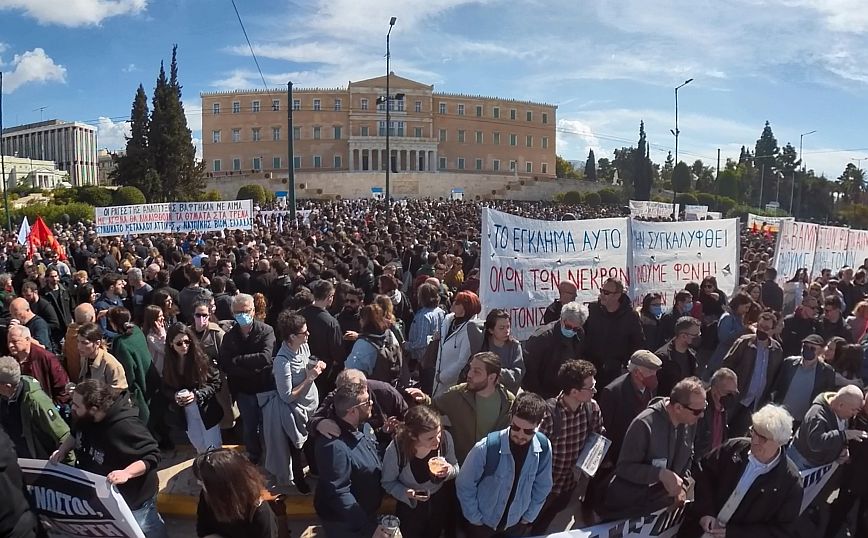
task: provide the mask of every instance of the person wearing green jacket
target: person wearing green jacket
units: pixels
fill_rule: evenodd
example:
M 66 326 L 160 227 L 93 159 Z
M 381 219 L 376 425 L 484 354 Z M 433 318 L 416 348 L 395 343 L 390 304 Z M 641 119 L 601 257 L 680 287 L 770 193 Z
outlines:
M 59 444 L 70 435 L 69 427 L 60 415 L 52 400 L 41 388 L 38 381 L 31 377 L 22 375 L 18 361 L 14 357 L 4 356 L 0 358 L 0 424 L 13 440 L 16 450 L 17 456 L 22 458 L 47 459 Z M 74 464 L 74 456 L 71 452 L 63 463 Z
M 123 307 L 114 307 L 108 310 L 108 322 L 112 330 L 118 333 L 112 344 L 112 354 L 124 368 L 130 396 L 138 408 L 139 416 L 143 423 L 148 424 L 150 413 L 149 407 L 151 398 L 158 389 L 159 381 L 159 375 L 156 371 L 144 334 L 138 327 L 131 323 L 131 314 L 129 310 Z

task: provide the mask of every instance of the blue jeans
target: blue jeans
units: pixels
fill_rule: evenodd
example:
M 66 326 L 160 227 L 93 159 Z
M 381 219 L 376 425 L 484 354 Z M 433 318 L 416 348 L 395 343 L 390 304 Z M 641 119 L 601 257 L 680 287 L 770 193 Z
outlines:
M 262 418 L 262 414 L 256 394 L 237 393 L 236 400 L 242 421 L 242 436 L 245 448 L 250 458 L 253 463 L 258 463 L 262 455 L 261 441 L 259 435 L 259 429 Z
M 140 508 L 131 511 L 134 517 L 146 538 L 168 538 L 168 534 L 163 520 L 157 510 L 156 503 L 156 497 L 144 503 Z

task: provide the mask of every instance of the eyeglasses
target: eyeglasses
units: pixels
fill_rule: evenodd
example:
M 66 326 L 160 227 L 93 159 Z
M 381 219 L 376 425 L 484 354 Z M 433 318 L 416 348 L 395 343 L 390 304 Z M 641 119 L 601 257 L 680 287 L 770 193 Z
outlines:
M 373 400 L 370 398 L 366 399 L 368 400 L 359 403 L 352 407 L 354 407 L 369 406 L 373 404 Z
M 210 314 L 206 313 L 196 313 L 195 316 L 197 318 L 206 318 L 210 317 Z
M 526 435 L 534 435 L 536 432 L 536 428 L 526 429 L 527 428 L 522 428 L 516 425 L 511 423 L 510 426 L 510 430 L 514 432 L 521 432 L 525 434 Z
M 306 336 L 310 334 L 309 330 L 306 330 L 306 331 L 295 333 L 293 334 L 296 335 L 304 335 Z
M 188 338 L 183 340 L 173 342 L 173 345 L 178 347 L 182 346 L 186 347 L 190 346 L 191 342 Z
M 749 429 L 749 431 L 751 436 L 755 436 L 758 440 L 762 442 L 766 442 L 770 441 L 770 438 L 764 435 L 757 432 L 753 426 L 752 425 Z
M 590 387 L 582 387 L 577 390 L 582 391 L 587 391 L 592 394 L 596 394 L 598 391 L 595 385 L 594 385 Z
M 602 289 L 600 291 L 602 295 L 607 296 L 612 295 L 618 293 L 617 291 Z
M 695 409 L 685 404 L 681 404 L 682 406 L 683 407 L 693 413 L 693 415 L 698 417 L 699 416 L 703 414 L 706 410 L 707 405 L 708 404 L 704 405 L 702 409 Z

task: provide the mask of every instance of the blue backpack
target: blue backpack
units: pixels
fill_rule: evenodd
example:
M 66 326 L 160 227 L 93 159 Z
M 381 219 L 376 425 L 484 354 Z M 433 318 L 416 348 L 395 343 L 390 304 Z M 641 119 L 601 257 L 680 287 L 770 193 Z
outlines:
M 486 451 L 486 457 L 484 465 L 483 472 L 481 479 L 494 474 L 499 463 L 500 435 L 501 431 L 495 431 L 487 434 L 485 443 Z M 550 451 L 550 446 L 545 435 L 540 432 L 536 432 L 535 436 L 542 447 L 542 454 L 546 454 Z

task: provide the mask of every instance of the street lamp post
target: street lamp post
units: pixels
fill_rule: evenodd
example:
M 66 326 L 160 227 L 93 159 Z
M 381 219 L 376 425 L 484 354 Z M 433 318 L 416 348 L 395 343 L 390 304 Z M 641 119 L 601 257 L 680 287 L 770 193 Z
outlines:
M 803 139 L 804 137 L 817 132 L 816 130 L 812 130 L 805 133 L 800 134 L 799 159 L 801 163 L 802 167 L 802 173 L 805 173 L 806 169 L 802 155 L 803 143 Z M 791 187 L 790 210 L 790 216 L 795 216 L 793 212 L 793 208 L 795 179 L 795 175 L 794 173 L 793 180 Z
M 391 128 L 390 121 L 391 96 L 390 91 L 390 34 L 397 18 L 393 16 L 390 18 L 389 27 L 386 38 L 387 44 L 387 54 L 386 52 L 387 68 L 385 106 L 386 110 L 386 140 L 385 140 L 387 159 L 385 179 L 385 195 L 387 228 L 391 215 L 390 186 L 390 171 L 392 164 L 392 159 L 390 147 L 390 132 Z
M 678 157 L 679 137 L 680 132 L 678 125 L 678 90 L 693 81 L 694 79 L 690 78 L 675 88 L 675 129 L 670 131 L 675 137 L 675 167 L 677 168 L 679 161 Z M 673 190 L 673 217 L 676 222 L 678 219 L 678 215 L 676 199 L 677 195 L 677 189 L 674 180 L 674 168 L 673 171 L 673 182 L 672 186 Z
M 287 83 L 287 121 L 288 131 L 287 135 L 288 163 L 288 189 L 290 213 L 290 220 L 293 226 L 297 226 L 296 205 L 296 193 L 294 163 L 294 145 L 293 122 L 293 112 L 292 87 L 293 83 L 291 81 Z
M 0 178 L 2 178 L 3 197 L 6 216 L 6 224 L 8 233 L 12 231 L 11 220 L 11 215 L 9 211 L 8 185 L 5 167 L 5 161 L 2 141 L 3 121 L 2 105 L 3 97 L 3 73 L 0 71 Z

